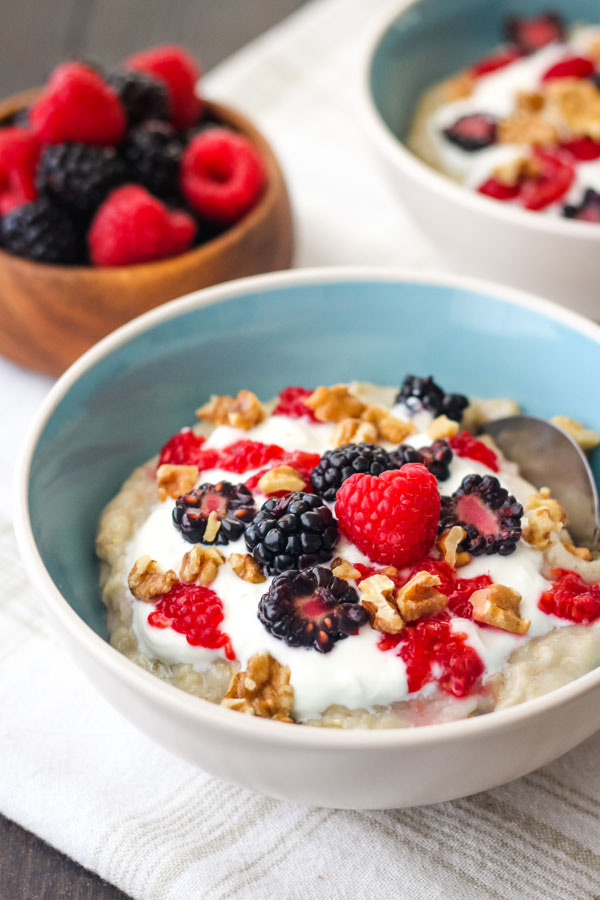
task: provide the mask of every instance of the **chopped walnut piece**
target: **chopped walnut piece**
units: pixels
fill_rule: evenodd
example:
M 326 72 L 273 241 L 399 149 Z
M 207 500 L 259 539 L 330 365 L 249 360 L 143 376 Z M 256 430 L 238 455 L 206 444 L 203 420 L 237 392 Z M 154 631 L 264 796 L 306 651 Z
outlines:
M 225 561 L 223 555 L 214 547 L 204 547 L 196 545 L 183 556 L 179 574 L 180 581 L 189 584 L 196 582 L 205 587 L 212 583 L 217 575 L 219 566 Z
M 335 428 L 332 435 L 332 443 L 334 447 L 339 447 L 351 443 L 376 443 L 378 435 L 377 428 L 369 422 L 365 422 L 357 418 L 345 418 L 338 423 Z
M 526 178 L 537 178 L 541 176 L 542 172 L 542 165 L 540 160 L 535 157 L 518 157 L 495 168 L 492 173 L 493 177 L 502 184 L 511 187 L 515 186 Z
M 356 580 L 361 577 L 361 572 L 352 565 L 352 564 L 340 557 L 336 557 L 332 562 L 332 572 L 335 577 L 341 578 L 347 580 Z
M 459 423 L 450 419 L 445 415 L 439 415 L 432 421 L 427 429 L 428 436 L 433 440 L 453 437 L 459 432 Z
M 166 500 L 168 496 L 174 499 L 190 492 L 193 488 L 198 478 L 199 471 L 197 466 L 189 465 L 181 465 L 161 464 L 157 470 L 157 490 L 158 498 L 161 502 Z
M 587 50 L 585 55 L 590 59 L 596 62 L 600 62 L 600 39 L 594 39 L 590 44 Z
M 297 470 L 290 466 L 282 465 L 269 470 L 262 475 L 258 482 L 258 489 L 265 494 L 269 495 L 282 491 L 288 492 L 297 491 L 303 491 L 306 487 L 306 481 Z
M 394 416 L 385 408 L 374 405 L 369 405 L 363 412 L 361 417 L 363 421 L 371 423 L 377 430 L 377 435 L 380 440 L 388 441 L 391 443 L 401 443 L 410 435 L 416 431 L 416 427 L 413 422 L 406 422 Z
M 542 93 L 535 91 L 517 91 L 516 100 L 516 109 L 528 112 L 538 112 L 545 106 L 545 98 Z
M 592 555 L 588 547 L 576 547 L 571 543 L 566 541 L 562 541 L 563 545 L 568 551 L 570 553 L 580 559 L 587 561 L 592 561 Z
M 527 523 L 523 529 L 522 536 L 525 541 L 539 550 L 546 550 L 552 541 L 552 535 L 561 531 L 567 522 L 566 514 L 558 502 L 551 497 L 548 487 L 542 487 L 538 493 L 530 496 L 525 508 L 527 514 Z
M 232 569 L 238 577 L 250 583 L 261 583 L 265 581 L 266 577 L 259 566 L 250 554 L 245 554 L 231 553 L 228 559 Z
M 488 587 L 475 591 L 470 597 L 470 601 L 473 607 L 473 616 L 475 620 L 517 634 L 523 634 L 527 632 L 530 626 L 530 621 L 520 617 L 520 608 L 521 594 L 509 587 L 499 584 L 493 584 Z
M 319 386 L 304 402 L 314 413 L 315 417 L 322 422 L 339 422 L 347 418 L 360 418 L 365 406 L 363 402 L 350 393 L 346 385 L 339 384 L 331 386 Z
M 203 540 L 208 543 L 214 541 L 221 527 L 221 522 L 218 517 L 216 512 L 213 509 L 209 514 L 205 528 Z
M 600 140 L 600 90 L 591 79 L 565 78 L 551 80 L 546 86 L 546 94 L 551 111 L 562 118 L 572 133 L 579 136 L 588 136 L 596 140 Z
M 469 71 L 464 71 L 457 75 L 446 80 L 443 84 L 444 95 L 447 102 L 466 98 L 472 94 L 475 88 L 476 78 Z
M 290 674 L 289 668 L 281 664 L 267 652 L 253 654 L 249 659 L 246 672 L 237 672 L 233 677 L 221 705 L 251 715 L 286 722 L 292 722 L 291 713 L 293 702 L 293 687 L 289 684 Z
M 458 547 L 466 536 L 466 532 L 460 525 L 456 525 L 448 530 L 443 532 L 438 541 L 438 545 L 443 557 L 444 561 L 454 568 L 458 568 L 468 564 L 471 558 L 469 552 L 458 552 Z
M 153 602 L 154 598 L 160 595 L 168 593 L 178 580 L 176 574 L 173 570 L 163 571 L 157 562 L 146 555 L 137 559 L 128 576 L 128 585 L 131 592 L 136 599 L 146 602 Z
M 381 574 L 377 574 L 364 579 L 358 586 L 362 594 L 360 602 L 370 615 L 372 627 L 378 631 L 391 634 L 398 634 L 404 627 L 404 622 L 398 611 L 394 601 L 395 587 L 394 582 L 386 576 Z
M 557 143 L 558 135 L 556 127 L 549 121 L 537 113 L 521 109 L 517 109 L 511 116 L 498 122 L 497 132 L 499 143 L 524 144 L 540 146 Z
M 559 415 L 552 417 L 550 421 L 564 431 L 584 450 L 592 450 L 600 444 L 600 436 L 595 430 L 587 428 L 577 421 L 565 416 Z
M 426 615 L 432 615 L 447 607 L 448 599 L 446 595 L 436 590 L 437 586 L 441 583 L 439 577 L 426 571 L 419 571 L 396 593 L 396 605 L 401 615 L 406 622 L 414 621 Z
M 249 430 L 260 423 L 265 417 L 265 411 L 254 393 L 246 390 L 240 390 L 235 398 L 228 395 L 213 395 L 210 400 L 196 411 L 196 417 L 211 422 L 216 425 L 227 425 L 245 430 Z

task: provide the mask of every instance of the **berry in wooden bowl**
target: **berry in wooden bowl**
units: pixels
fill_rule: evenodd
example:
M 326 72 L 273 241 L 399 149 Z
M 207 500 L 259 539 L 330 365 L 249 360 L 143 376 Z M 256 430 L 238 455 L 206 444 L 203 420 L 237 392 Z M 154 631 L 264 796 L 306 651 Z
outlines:
M 75 61 L 57 66 L 44 89 L 19 94 L 0 103 L 0 353 L 23 365 L 57 375 L 93 343 L 129 319 L 179 295 L 231 278 L 289 267 L 292 250 L 291 208 L 281 171 L 269 144 L 247 119 L 231 109 L 202 99 L 197 92 L 199 71 L 193 59 L 179 48 L 166 46 L 134 55 L 119 69 L 106 74 Z

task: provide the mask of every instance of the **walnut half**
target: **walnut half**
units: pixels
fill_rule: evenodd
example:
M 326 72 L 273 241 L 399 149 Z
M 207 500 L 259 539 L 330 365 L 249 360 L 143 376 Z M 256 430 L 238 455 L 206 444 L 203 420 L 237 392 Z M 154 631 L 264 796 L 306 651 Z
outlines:
M 213 582 L 217 575 L 219 566 L 224 562 L 224 556 L 214 547 L 203 547 L 196 544 L 190 551 L 185 554 L 182 560 L 179 576 L 181 581 L 188 584 L 198 581 L 200 585 L 206 587 Z
M 404 621 L 398 611 L 395 601 L 395 586 L 393 581 L 388 577 L 382 574 L 376 574 L 365 579 L 358 585 L 361 592 L 361 604 L 369 614 L 372 627 L 378 631 L 390 634 L 398 634 L 404 627 Z
M 246 671 L 236 673 L 233 677 L 221 705 L 246 714 L 286 722 L 292 722 L 291 714 L 294 693 L 293 688 L 289 683 L 290 671 L 288 667 L 281 664 L 268 653 L 257 653 L 249 658 Z
M 517 634 L 523 634 L 527 632 L 530 626 L 530 621 L 520 617 L 520 609 L 521 593 L 502 584 L 493 584 L 488 587 L 475 591 L 470 598 L 473 608 L 473 616 L 476 621 L 491 625 L 506 631 Z
M 196 411 L 196 416 L 215 425 L 227 425 L 245 430 L 249 430 L 264 420 L 265 416 L 265 411 L 254 393 L 246 390 L 240 390 L 235 398 L 228 395 L 213 395 L 210 400 Z
M 169 592 L 177 582 L 177 575 L 173 570 L 163 571 L 159 564 L 148 555 L 139 558 L 131 569 L 128 578 L 128 585 L 131 592 L 136 599 L 146 602 L 153 602 L 155 597 Z

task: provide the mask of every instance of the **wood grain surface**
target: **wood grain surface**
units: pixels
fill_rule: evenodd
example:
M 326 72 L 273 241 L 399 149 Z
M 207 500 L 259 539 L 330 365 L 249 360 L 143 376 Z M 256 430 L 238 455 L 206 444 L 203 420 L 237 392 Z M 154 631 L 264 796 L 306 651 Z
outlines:
M 306 0 L 138 0 L 3 0 L 3 27 L 0 42 L 0 97 L 42 82 L 53 65 L 67 57 L 95 59 L 109 66 L 138 49 L 160 42 L 181 42 L 195 52 L 208 69 L 302 5 Z M 56 851 L 34 836 L 0 815 L 0 900 L 122 900 L 127 896 Z

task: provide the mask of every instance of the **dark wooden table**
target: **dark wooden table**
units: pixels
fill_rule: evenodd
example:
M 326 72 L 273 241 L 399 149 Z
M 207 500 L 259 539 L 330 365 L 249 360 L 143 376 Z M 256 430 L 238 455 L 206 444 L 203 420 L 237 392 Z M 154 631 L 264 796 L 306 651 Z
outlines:
M 136 50 L 159 43 L 176 42 L 184 44 L 198 56 L 205 71 L 302 5 L 304 0 L 133 0 L 11 0 L 3 6 L 4 20 L 0 45 L 0 95 L 6 95 L 42 83 L 54 64 L 67 58 L 82 58 L 112 65 Z M 124 894 L 44 843 L 36 837 L 0 815 L 0 900 L 123 900 Z

